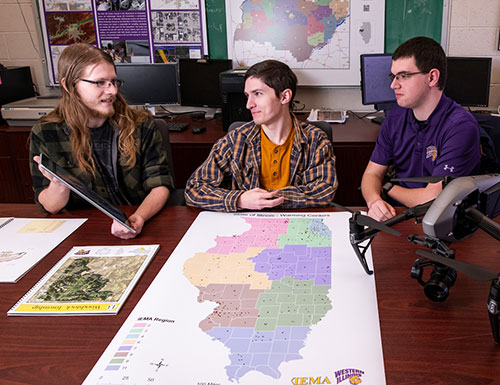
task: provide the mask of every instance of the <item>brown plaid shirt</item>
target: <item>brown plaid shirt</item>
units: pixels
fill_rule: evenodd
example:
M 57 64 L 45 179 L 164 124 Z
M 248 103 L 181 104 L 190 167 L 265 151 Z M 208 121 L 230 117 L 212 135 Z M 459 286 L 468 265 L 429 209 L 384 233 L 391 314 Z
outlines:
M 188 205 L 216 211 L 236 211 L 238 197 L 246 191 L 260 187 L 259 177 L 261 161 L 260 126 L 249 122 L 229 133 L 215 143 L 207 159 L 192 175 L 186 184 L 185 197 Z M 335 160 L 332 144 L 322 130 L 312 125 L 300 122 L 293 116 L 294 139 L 290 161 L 290 185 L 281 189 L 281 196 L 285 196 L 285 202 L 276 208 L 288 209 L 326 206 L 332 201 L 338 184 L 335 169 Z

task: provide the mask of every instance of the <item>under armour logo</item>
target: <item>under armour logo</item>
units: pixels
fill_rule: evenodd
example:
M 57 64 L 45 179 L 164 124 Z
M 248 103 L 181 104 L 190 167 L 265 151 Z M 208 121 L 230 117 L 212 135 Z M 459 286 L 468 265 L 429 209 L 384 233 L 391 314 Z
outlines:
M 450 171 L 452 173 L 454 170 L 454 166 L 448 166 L 447 163 L 444 167 L 445 172 L 446 171 Z

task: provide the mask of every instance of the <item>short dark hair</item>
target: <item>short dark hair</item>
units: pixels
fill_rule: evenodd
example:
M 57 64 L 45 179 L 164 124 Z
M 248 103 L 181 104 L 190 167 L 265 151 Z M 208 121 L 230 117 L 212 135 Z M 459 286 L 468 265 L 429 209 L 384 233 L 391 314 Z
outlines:
M 446 55 L 441 45 L 431 38 L 421 36 L 412 38 L 401 44 L 393 53 L 392 58 L 394 60 L 413 57 L 419 71 L 427 73 L 434 68 L 438 69 L 440 73 L 438 84 L 438 89 L 443 90 L 445 86 L 447 75 L 447 62 Z
M 277 97 L 286 89 L 290 89 L 292 92 L 292 97 L 289 105 L 291 111 L 293 108 L 293 101 L 296 93 L 297 83 L 297 78 L 288 65 L 276 60 L 267 60 L 260 62 L 253 65 L 248 69 L 245 75 L 245 81 L 252 76 L 260 79 L 268 86 L 274 90 Z

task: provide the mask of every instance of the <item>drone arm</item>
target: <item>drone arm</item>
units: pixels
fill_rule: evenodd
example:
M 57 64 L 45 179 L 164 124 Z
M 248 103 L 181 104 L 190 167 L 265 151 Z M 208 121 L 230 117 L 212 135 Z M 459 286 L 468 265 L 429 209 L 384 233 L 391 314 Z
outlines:
M 366 273 L 370 275 L 374 272 L 369 269 L 365 256 L 366 252 L 374 237 L 381 229 L 371 227 L 369 226 L 365 231 L 365 226 L 358 223 L 359 213 L 353 213 L 353 217 L 349 218 L 350 234 L 350 242 L 356 254 Z M 384 225 L 389 227 L 396 224 L 413 217 L 417 218 L 424 215 L 428 208 L 433 203 L 431 201 L 424 204 L 418 205 L 407 210 L 402 213 L 395 216 L 382 223 Z M 369 239 L 369 241 L 365 246 L 360 244 Z M 392 233 L 399 236 L 400 234 L 396 232 Z
M 390 227 L 394 225 L 409 219 L 412 218 L 417 218 L 423 216 L 434 201 L 430 201 L 423 204 L 418 205 L 408 209 L 397 215 L 381 223 Z M 364 232 L 364 239 L 370 238 L 376 235 L 379 230 L 371 228 Z
M 491 236 L 495 238 L 496 240 L 500 240 L 500 225 L 493 221 L 480 211 L 473 207 L 470 207 L 464 210 L 467 217 L 475 223 L 482 229 Z

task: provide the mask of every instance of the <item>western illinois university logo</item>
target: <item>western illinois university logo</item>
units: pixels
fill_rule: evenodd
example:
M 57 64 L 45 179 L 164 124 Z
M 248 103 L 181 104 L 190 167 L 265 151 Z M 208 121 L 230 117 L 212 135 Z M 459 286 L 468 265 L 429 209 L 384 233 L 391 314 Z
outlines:
M 340 369 L 342 370 L 335 371 L 333 376 L 322 376 L 300 377 L 295 377 L 291 379 L 291 385 L 308 385 L 339 384 L 345 381 L 345 385 L 357 385 L 362 383 L 362 377 L 365 373 L 361 370 L 352 368 Z

